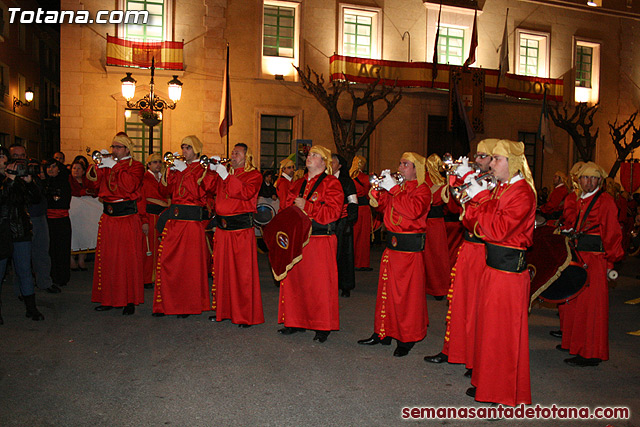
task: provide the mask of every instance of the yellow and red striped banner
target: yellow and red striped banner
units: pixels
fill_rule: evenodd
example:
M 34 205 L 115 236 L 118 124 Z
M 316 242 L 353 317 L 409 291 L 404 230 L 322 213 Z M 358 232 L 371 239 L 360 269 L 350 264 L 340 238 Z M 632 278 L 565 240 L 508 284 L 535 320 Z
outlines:
M 332 79 L 343 80 L 360 83 L 374 83 L 379 77 L 382 84 L 389 85 L 396 83 L 398 87 L 422 87 L 444 89 L 449 89 L 450 65 L 438 65 L 437 79 L 432 79 L 433 64 L 425 62 L 407 62 L 380 60 L 334 55 L 330 59 L 330 74 Z M 506 74 L 504 78 L 501 78 L 498 86 L 499 70 L 484 69 L 486 77 L 485 91 L 489 93 L 505 94 L 509 96 L 528 99 L 543 99 L 545 88 L 547 92 L 547 99 L 562 102 L 564 81 L 560 79 L 545 78 Z
M 107 35 L 107 65 L 135 67 L 150 68 L 151 66 L 152 58 L 155 58 L 155 68 L 174 70 L 183 70 L 183 42 L 166 41 L 158 42 L 143 42 L 126 40 Z

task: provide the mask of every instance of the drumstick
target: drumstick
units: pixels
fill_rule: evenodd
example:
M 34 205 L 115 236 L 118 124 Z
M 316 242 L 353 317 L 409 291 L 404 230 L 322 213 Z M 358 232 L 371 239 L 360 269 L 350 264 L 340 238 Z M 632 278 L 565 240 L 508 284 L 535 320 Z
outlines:
M 147 249 L 146 256 L 150 256 L 152 255 L 152 251 L 151 253 L 150 249 L 148 235 L 144 236 L 146 237 L 146 241 Z

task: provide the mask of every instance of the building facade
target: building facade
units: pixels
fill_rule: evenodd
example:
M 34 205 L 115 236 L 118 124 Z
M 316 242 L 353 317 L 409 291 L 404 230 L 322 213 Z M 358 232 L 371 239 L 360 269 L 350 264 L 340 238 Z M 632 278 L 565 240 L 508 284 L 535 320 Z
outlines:
M 106 65 L 106 35 L 145 41 L 183 41 L 183 71 L 155 70 L 155 90 L 167 100 L 166 84 L 176 73 L 184 84 L 182 98 L 174 110 L 164 110 L 162 123 L 154 128 L 154 151 L 178 151 L 181 138 L 192 133 L 204 140 L 206 155 L 225 154 L 227 140 L 218 134 L 226 44 L 230 43 L 229 68 L 233 117 L 229 141 L 248 143 L 263 168 L 273 168 L 283 158 L 296 150 L 296 139 L 334 147 L 328 112 L 302 88 L 293 65 L 312 68 L 328 82 L 330 59 L 334 54 L 355 57 L 417 63 L 432 62 L 439 14 L 438 64 L 462 65 L 469 53 L 476 3 L 459 0 L 440 1 L 425 0 L 203 0 L 117 0 L 118 10 L 148 10 L 152 19 L 147 25 L 99 24 L 61 24 L 60 87 L 61 144 L 68 157 L 108 146 L 114 133 L 124 130 L 139 140 L 141 157 L 149 130 L 140 123 L 137 111 L 129 111 L 119 88 L 127 70 L 138 82 L 136 99 L 148 94 L 149 70 Z M 610 9 L 591 8 L 579 1 L 493 0 L 477 3 L 478 45 L 474 67 L 497 71 L 500 65 L 500 53 L 506 20 L 509 55 L 509 72 L 521 76 L 563 79 L 563 101 L 571 107 L 577 102 L 600 103 L 593 128 L 600 128 L 595 160 L 608 169 L 617 156 L 608 136 L 608 123 L 627 119 L 640 104 L 640 70 L 634 66 L 640 58 L 640 48 L 636 42 L 640 15 L 639 5 L 621 0 Z M 403 98 L 372 135 L 363 149 L 372 172 L 394 167 L 404 151 L 444 154 L 448 146 L 449 91 L 435 88 L 403 88 Z M 542 102 L 487 92 L 484 96 L 484 133 L 477 133 L 470 149 L 481 139 L 493 137 L 523 140 L 539 186 L 549 186 L 555 170 L 567 170 L 577 158 L 567 133 L 551 125 L 554 154 L 545 153 L 537 136 Z M 62 0 L 61 10 L 86 10 L 94 17 L 99 10 L 113 10 L 115 2 L 100 0 Z M 350 103 L 346 96 L 340 105 L 343 118 L 350 119 Z M 357 119 L 361 127 L 367 118 L 365 108 Z

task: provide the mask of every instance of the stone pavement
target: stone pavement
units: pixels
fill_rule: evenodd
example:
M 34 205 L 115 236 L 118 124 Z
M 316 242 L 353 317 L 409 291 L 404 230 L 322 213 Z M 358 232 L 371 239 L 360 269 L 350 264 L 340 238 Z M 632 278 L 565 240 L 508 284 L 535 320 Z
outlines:
M 357 286 L 351 298 L 340 298 L 341 331 L 332 333 L 324 345 L 313 341 L 313 331 L 286 337 L 276 333 L 278 290 L 273 284 L 264 254 L 259 258 L 266 323 L 243 330 L 229 322 L 211 323 L 207 314 L 181 319 L 174 316 L 151 317 L 152 290 L 145 290 L 146 304 L 139 306 L 134 316 L 122 316 L 120 310 L 96 313 L 90 300 L 91 272 L 72 272 L 72 280 L 58 296 L 38 291 L 37 303 L 46 320 L 38 323 L 24 317 L 24 307 L 13 294 L 10 276 L 2 289 L 4 326 L 0 326 L 0 426 L 121 426 L 172 425 L 184 426 L 259 425 L 275 426 L 324 425 L 401 425 L 402 407 L 485 406 L 464 395 L 470 380 L 464 377 L 464 366 L 427 364 L 422 357 L 440 352 L 445 326 L 446 302 L 428 297 L 430 324 L 427 337 L 405 358 L 391 357 L 395 346 L 360 347 L 355 342 L 372 334 L 378 266 L 382 248 L 377 245 L 372 252 L 373 272 L 357 272 Z M 548 335 L 549 330 L 558 329 L 557 310 L 535 306 L 530 317 L 531 380 L 534 404 L 588 407 L 623 406 L 631 408 L 630 420 L 530 421 L 501 420 L 499 425 L 512 426 L 640 426 L 640 338 L 625 333 L 640 329 L 639 305 L 627 305 L 623 302 L 640 296 L 640 262 L 633 258 L 624 263 L 616 287 L 611 290 L 610 361 L 592 368 L 574 368 L 562 362 L 568 355 L 554 349 L 559 340 Z M 421 420 L 423 425 L 487 425 L 490 421 L 450 420 Z

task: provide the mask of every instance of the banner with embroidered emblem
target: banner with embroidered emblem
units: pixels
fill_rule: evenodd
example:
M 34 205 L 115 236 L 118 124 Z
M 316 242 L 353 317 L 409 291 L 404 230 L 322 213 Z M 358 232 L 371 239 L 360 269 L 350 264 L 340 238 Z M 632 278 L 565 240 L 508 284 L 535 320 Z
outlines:
M 312 225 L 311 221 L 304 212 L 295 206 L 291 206 L 277 213 L 272 220 L 262 228 L 263 239 L 269 251 L 268 256 L 275 279 L 279 281 L 283 280 L 291 268 L 302 259 L 302 248 L 308 244 L 311 235 Z
M 183 42 L 169 41 L 145 42 L 122 39 L 113 36 L 107 35 L 107 60 L 106 65 L 116 66 L 151 68 L 152 58 L 155 58 L 155 67 L 159 69 L 178 70 L 183 70 Z

